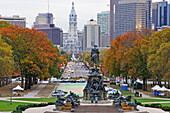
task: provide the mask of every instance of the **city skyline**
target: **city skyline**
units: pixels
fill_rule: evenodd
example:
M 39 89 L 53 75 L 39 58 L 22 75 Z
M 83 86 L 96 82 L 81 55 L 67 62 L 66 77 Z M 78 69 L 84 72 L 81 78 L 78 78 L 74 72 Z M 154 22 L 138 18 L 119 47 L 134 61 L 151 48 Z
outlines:
M 67 32 L 68 30 L 68 16 L 70 12 L 71 6 L 72 8 L 71 3 L 74 2 L 77 15 L 78 15 L 78 29 L 81 30 L 82 30 L 84 26 L 87 22 L 88 21 L 93 18 L 93 19 L 97 20 L 97 13 L 99 13 L 102 11 L 109 11 L 109 7 L 108 5 L 110 2 L 110 0 L 105 1 L 101 0 L 85 0 L 87 1 L 79 0 L 55 0 L 49 0 L 49 6 L 50 4 L 49 11 L 51 13 L 53 13 L 54 17 L 54 24 L 58 27 L 62 28 L 64 32 Z M 40 13 L 47 13 L 48 11 L 48 0 L 31 0 L 27 1 L 19 0 L 9 0 L 1 2 L 0 7 L 1 7 L 0 12 L 1 12 L 0 15 L 3 16 L 11 17 L 14 15 L 18 15 L 21 17 L 26 17 L 27 27 L 31 28 L 33 26 L 33 22 L 35 22 L 35 19 L 39 12 Z M 158 2 L 163 0 L 153 0 L 153 2 Z

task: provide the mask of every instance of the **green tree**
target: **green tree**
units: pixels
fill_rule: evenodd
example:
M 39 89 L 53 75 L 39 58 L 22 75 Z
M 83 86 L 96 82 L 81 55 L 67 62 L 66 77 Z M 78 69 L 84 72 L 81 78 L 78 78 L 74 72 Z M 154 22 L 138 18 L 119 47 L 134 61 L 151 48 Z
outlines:
M 160 86 L 161 84 L 161 79 L 163 78 L 168 80 L 169 82 L 170 77 L 170 73 L 169 75 L 170 69 L 170 51 L 169 47 L 170 43 L 170 28 L 167 28 L 161 31 L 157 32 L 155 32 L 149 39 L 149 45 L 148 49 L 149 55 L 147 60 L 148 62 L 148 68 L 153 75 L 157 75 L 155 76 L 158 77 L 158 82 Z M 170 87 L 170 85 L 167 86 Z
M 12 47 L 3 41 L 1 37 L 0 38 L 0 66 L 1 64 L 0 69 L 0 75 L 11 74 L 14 70 L 13 64 L 12 61 L 13 60 L 12 53 L 12 49 L 11 51 Z

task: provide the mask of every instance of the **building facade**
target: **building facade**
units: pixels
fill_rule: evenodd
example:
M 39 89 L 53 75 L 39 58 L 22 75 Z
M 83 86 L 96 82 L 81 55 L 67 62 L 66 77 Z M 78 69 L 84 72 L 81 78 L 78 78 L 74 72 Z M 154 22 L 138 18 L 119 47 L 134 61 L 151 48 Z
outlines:
M 152 29 L 157 30 L 158 22 L 158 3 L 152 3 Z
M 53 24 L 53 14 L 51 13 L 38 13 L 38 16 L 36 18 L 36 22 L 35 20 L 34 25 L 37 24 Z
M 63 30 L 61 28 L 55 27 L 55 25 L 53 23 L 53 14 L 51 13 L 39 13 L 35 20 L 34 24 L 34 28 L 38 30 L 36 31 L 42 31 L 47 34 L 47 38 L 51 40 L 52 41 L 54 45 L 58 46 L 59 48 L 62 47 L 63 47 Z
M 83 51 L 90 50 L 95 46 L 93 45 L 98 45 L 96 46 L 100 47 L 100 25 L 97 24 L 97 21 L 96 21 L 92 19 L 90 21 L 89 20 L 85 26 L 84 24 L 84 31 L 83 46 Z
M 76 54 L 80 53 L 82 52 L 81 35 L 81 31 L 80 33 L 77 29 L 77 16 L 74 6 L 74 2 L 72 2 L 72 7 L 69 17 L 69 31 L 68 33 L 64 33 L 63 36 L 63 41 L 64 51 L 66 52 L 70 52 Z
M 170 4 L 168 4 L 168 2 L 164 0 L 162 2 L 158 2 L 158 23 L 157 28 L 158 30 L 163 28 L 160 27 L 170 26 L 169 22 L 170 24 Z
M 110 36 L 107 34 L 101 33 L 100 36 L 100 47 L 106 47 L 110 46 Z
M 120 0 L 110 0 L 110 24 L 109 31 L 110 39 L 110 43 L 114 38 L 114 31 L 115 33 L 114 29 L 115 31 L 115 25 L 114 27 L 115 23 L 115 20 L 114 22 L 115 18 L 115 5 L 119 3 L 117 2 Z
M 0 15 L 0 21 L 6 21 L 10 23 L 11 24 L 21 26 L 24 28 L 26 27 L 26 18 L 24 17 L 19 17 L 18 15 L 14 15 L 11 17 L 4 17 Z
M 109 17 L 110 13 L 109 11 L 102 11 L 102 12 L 97 14 L 97 24 L 100 25 L 101 33 L 105 34 L 109 34 L 109 19 L 110 15 Z
M 150 0 L 117 0 L 119 1 L 114 0 L 113 1 L 111 0 L 112 2 L 114 1 L 114 4 L 111 5 L 114 5 L 109 7 L 113 7 L 112 10 L 113 10 L 112 13 L 115 13 L 109 18 L 111 19 L 110 22 L 112 22 L 110 26 L 113 26 L 112 29 L 110 27 L 110 33 L 112 33 L 114 39 L 118 36 L 120 35 L 121 36 L 127 32 L 128 31 L 132 31 L 130 30 L 136 29 L 140 30 L 142 28 L 151 28 L 151 5 L 152 1 Z

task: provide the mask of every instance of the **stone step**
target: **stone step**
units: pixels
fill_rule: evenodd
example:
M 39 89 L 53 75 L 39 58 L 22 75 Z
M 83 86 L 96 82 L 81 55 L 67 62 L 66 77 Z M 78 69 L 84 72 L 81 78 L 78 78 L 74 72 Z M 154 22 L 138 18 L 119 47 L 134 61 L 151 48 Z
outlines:
M 107 105 L 101 106 L 93 106 L 87 105 L 89 106 L 85 105 L 83 105 L 79 106 L 77 109 L 76 107 L 75 113 L 119 113 L 118 109 L 116 108 L 114 107 L 116 106 L 105 106 Z

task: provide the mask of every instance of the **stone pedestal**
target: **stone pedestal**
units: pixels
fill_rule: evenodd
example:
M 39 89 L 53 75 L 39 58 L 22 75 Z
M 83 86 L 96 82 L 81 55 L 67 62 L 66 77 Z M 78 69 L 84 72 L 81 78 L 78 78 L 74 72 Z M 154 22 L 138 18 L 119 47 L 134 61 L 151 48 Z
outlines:
M 94 99 L 97 95 L 99 101 L 100 100 L 107 100 L 107 91 L 105 90 L 102 78 L 102 74 L 97 74 L 95 75 L 91 74 L 86 75 L 88 76 L 88 79 L 87 84 L 84 90 L 83 91 L 83 100 L 90 100 L 92 96 Z

